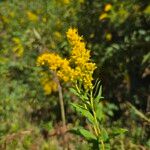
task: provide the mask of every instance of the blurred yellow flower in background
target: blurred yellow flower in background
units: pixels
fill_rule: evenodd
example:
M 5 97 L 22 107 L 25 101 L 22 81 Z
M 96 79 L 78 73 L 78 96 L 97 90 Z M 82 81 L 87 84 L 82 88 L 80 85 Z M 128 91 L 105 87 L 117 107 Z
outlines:
M 64 4 L 69 4 L 70 2 L 70 0 L 63 0 Z
M 112 9 L 112 5 L 110 4 L 106 4 L 104 8 L 104 11 L 100 14 L 99 19 L 99 20 L 103 20 L 107 18 L 108 18 L 108 13 L 106 13 Z
M 38 16 L 32 12 L 30 11 L 28 11 L 27 14 L 28 19 L 33 22 L 37 22 L 38 20 Z
M 14 12 L 10 12 L 9 14 L 13 19 L 15 17 L 15 13 Z
M 12 40 L 14 44 L 13 48 L 12 49 L 15 54 L 19 57 L 21 57 L 23 55 L 24 49 L 24 48 L 20 39 L 16 37 L 12 38 Z
M 106 33 L 105 37 L 107 41 L 111 41 L 112 38 L 112 34 L 110 33 Z
M 105 13 L 106 12 L 110 10 L 111 10 L 112 6 L 111 4 L 106 4 L 104 8 Z
M 99 16 L 99 20 L 102 20 L 108 17 L 108 14 L 107 13 L 103 13 Z
M 80 3 L 84 3 L 86 1 L 84 0 L 79 0 Z
M 56 82 L 53 80 L 52 79 L 49 75 L 48 77 L 48 74 L 46 72 L 42 72 L 40 73 L 41 77 L 40 82 L 43 87 L 43 88 L 45 95 L 49 95 L 53 92 L 56 92 L 58 90 L 58 86 Z

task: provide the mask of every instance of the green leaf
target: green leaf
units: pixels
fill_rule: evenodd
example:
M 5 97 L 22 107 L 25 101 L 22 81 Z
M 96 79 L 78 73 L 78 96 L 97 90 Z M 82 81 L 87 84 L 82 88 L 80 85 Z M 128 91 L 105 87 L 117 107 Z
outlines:
M 100 122 L 104 120 L 105 118 L 104 109 L 103 111 L 103 106 L 100 102 L 96 107 L 96 116 L 97 118 Z
M 146 117 L 148 116 L 146 116 L 141 112 L 137 109 L 136 108 L 136 107 L 132 105 L 132 104 L 128 102 L 127 104 L 132 108 L 135 113 L 136 114 L 141 118 L 146 121 L 150 123 L 150 119 L 148 118 Z
M 150 62 L 150 52 L 148 53 L 143 56 L 142 64 L 146 63 L 147 61 L 147 63 Z
M 75 95 L 79 97 L 80 96 L 78 92 L 73 88 L 69 88 L 70 92 L 71 92 Z
M 94 135 L 90 132 L 89 131 L 82 128 L 80 129 L 79 130 L 79 131 L 84 138 L 88 140 L 97 140 L 96 136 Z
M 92 123 L 94 123 L 94 118 L 90 112 L 88 110 L 81 106 L 77 104 L 71 103 L 71 104 L 76 110 L 76 111 L 80 113 L 85 117 Z
M 86 93 L 82 94 L 83 93 L 78 93 L 76 89 L 72 88 L 70 88 L 70 92 L 71 92 L 75 95 L 79 97 L 81 100 L 85 102 L 87 100 L 88 100 L 87 94 Z
M 97 102 L 98 103 L 100 99 L 104 98 L 102 96 L 102 86 L 100 86 L 99 89 L 98 93 L 95 99 L 94 98 L 95 102 Z
M 79 97 L 84 101 L 89 99 L 85 93 L 84 95 L 80 95 Z
M 35 36 L 38 40 L 41 40 L 41 37 L 38 31 L 34 28 L 33 27 L 33 32 Z
M 103 142 L 108 142 L 109 141 L 109 137 L 107 131 L 103 128 L 102 127 L 101 132 L 99 139 L 100 140 L 105 141 Z
M 81 127 L 77 127 L 79 128 L 74 128 L 71 130 L 69 130 L 73 133 L 83 137 L 87 140 L 89 141 L 93 140 L 97 140 L 96 136 L 94 135 L 92 135 L 94 134 L 85 129 Z
M 99 82 L 98 79 L 97 79 L 94 85 L 94 98 L 98 92 L 100 84 L 100 80 Z
M 124 134 L 124 133 L 128 131 L 127 129 L 119 128 L 114 128 L 116 129 L 112 129 L 112 131 L 111 136 L 114 137 L 118 135 Z

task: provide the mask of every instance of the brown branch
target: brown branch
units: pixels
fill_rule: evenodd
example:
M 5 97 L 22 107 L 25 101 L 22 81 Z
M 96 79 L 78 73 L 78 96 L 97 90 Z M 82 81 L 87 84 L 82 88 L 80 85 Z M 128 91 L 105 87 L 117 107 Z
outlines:
M 61 113 L 62 122 L 64 127 L 66 126 L 66 120 L 65 115 L 64 102 L 62 92 L 62 88 L 60 84 L 59 80 L 55 72 L 52 72 L 54 76 L 54 79 L 58 86 L 59 97 L 59 101 L 60 105 Z

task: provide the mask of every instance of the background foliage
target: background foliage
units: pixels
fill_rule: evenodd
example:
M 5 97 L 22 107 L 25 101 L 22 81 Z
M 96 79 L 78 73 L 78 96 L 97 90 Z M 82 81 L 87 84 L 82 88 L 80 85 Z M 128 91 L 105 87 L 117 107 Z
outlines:
M 103 117 L 107 122 L 107 127 L 116 126 L 121 126 L 126 128 L 130 131 L 125 135 L 112 141 L 112 149 L 146 149 L 150 148 L 149 129 L 149 123 L 145 118 L 149 118 L 150 106 L 149 85 L 150 65 L 150 54 L 149 50 L 150 44 L 150 32 L 149 28 L 150 20 L 150 8 L 149 1 L 135 0 L 132 1 L 106 0 L 101 1 L 97 0 L 81 0 L 77 1 L 69 0 L 28 0 L 28 2 L 21 0 L 2 0 L 0 3 L 0 92 L 0 149 L 34 149 L 34 147 L 42 149 L 57 149 L 63 145 L 72 149 L 84 149 L 86 144 L 82 139 L 73 136 L 69 134 L 66 139 L 58 135 L 63 135 L 63 130 L 60 125 L 60 116 L 57 91 L 50 82 L 51 77 L 43 75 L 41 69 L 36 66 L 37 57 L 44 52 L 56 52 L 63 56 L 67 57 L 69 53 L 70 48 L 67 42 L 65 33 L 69 27 L 75 27 L 79 29 L 79 34 L 82 35 L 87 43 L 87 48 L 91 49 L 92 59 L 97 64 L 98 68 L 94 74 L 94 79 L 98 78 L 102 81 L 104 97 L 107 101 L 101 106 L 104 113 Z M 64 85 L 63 95 L 65 100 L 65 104 L 68 127 L 78 124 L 78 120 L 81 116 L 74 113 L 68 104 L 72 101 L 77 101 L 77 98 L 70 94 L 66 85 Z M 69 138 L 72 144 L 68 145 L 66 141 Z M 131 107 L 127 102 L 133 103 L 134 107 Z M 75 144 L 76 142 L 81 144 Z

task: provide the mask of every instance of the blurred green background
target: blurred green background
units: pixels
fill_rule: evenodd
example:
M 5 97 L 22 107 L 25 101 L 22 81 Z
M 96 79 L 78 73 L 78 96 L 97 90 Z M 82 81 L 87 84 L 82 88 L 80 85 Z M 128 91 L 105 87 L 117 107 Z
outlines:
M 111 148 L 115 150 L 146 150 L 150 149 L 150 97 L 149 93 L 150 89 L 149 85 L 150 77 L 150 2 L 147 0 L 104 0 L 102 1 L 96 0 L 2 0 L 0 2 L 0 149 L 17 150 L 51 150 L 67 148 L 72 150 L 77 149 L 88 149 L 87 143 L 81 138 L 68 134 L 64 139 L 62 133 L 60 112 L 58 100 L 58 93 L 51 81 L 51 77 L 41 73 L 43 71 L 36 64 L 37 57 L 42 53 L 47 52 L 54 52 L 58 53 L 62 56 L 67 57 L 69 53 L 70 48 L 66 39 L 66 32 L 69 27 L 73 27 L 78 28 L 79 34 L 83 36 L 87 44 L 87 48 L 91 50 L 92 59 L 97 65 L 97 69 L 94 74 L 94 79 L 100 79 L 103 86 L 103 95 L 105 99 L 102 109 L 105 113 L 104 118 L 105 124 L 108 128 L 114 126 L 120 126 L 129 130 L 127 134 L 113 140 Z M 69 128 L 79 123 L 80 116 L 74 113 L 69 104 L 72 101 L 76 101 L 75 97 L 68 91 L 67 85 L 63 85 L 63 94 L 65 102 L 66 115 Z M 70 141 L 69 145 L 67 140 Z

